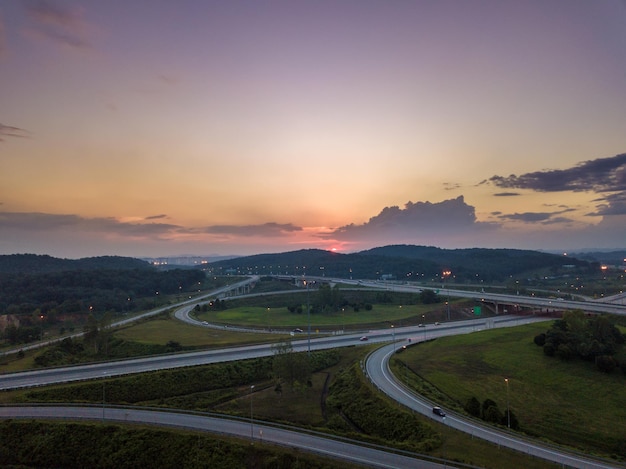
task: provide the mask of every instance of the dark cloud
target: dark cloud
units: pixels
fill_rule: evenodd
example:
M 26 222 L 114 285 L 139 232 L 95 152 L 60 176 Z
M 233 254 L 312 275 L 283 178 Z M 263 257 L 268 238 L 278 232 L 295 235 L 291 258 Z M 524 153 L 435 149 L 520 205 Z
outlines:
M 323 235 L 324 238 L 343 239 L 347 240 L 354 239 L 362 240 L 369 239 L 375 240 L 384 239 L 386 243 L 401 242 L 418 242 L 422 239 L 438 234 L 443 238 L 460 237 L 472 232 L 496 228 L 498 226 L 492 223 L 476 222 L 475 208 L 465 203 L 463 195 L 455 199 L 451 199 L 436 203 L 427 202 L 407 203 L 403 210 L 397 206 L 386 207 L 377 215 L 373 217 L 366 223 L 359 225 L 352 224 L 338 228 L 330 233 Z
M 12 230 L 29 232 L 76 231 L 99 233 L 127 238 L 169 239 L 176 236 L 187 235 L 196 236 L 200 234 L 241 237 L 262 237 L 267 238 L 284 236 L 291 232 L 303 231 L 301 227 L 290 224 L 267 223 L 258 225 L 218 225 L 203 227 L 185 227 L 173 224 L 161 223 L 124 222 L 114 218 L 87 218 L 71 214 L 58 214 L 11 212 L 0 212 L 0 232 Z M 166 215 L 155 215 L 144 220 L 154 220 L 166 218 Z
M 208 234 L 229 235 L 252 237 L 258 236 L 263 237 L 272 237 L 283 236 L 286 234 L 291 232 L 302 231 L 302 228 L 291 224 L 278 224 L 274 222 L 257 225 L 245 225 L 241 226 L 237 225 L 216 225 L 205 227 L 201 231 Z
M 503 214 L 499 218 L 503 219 L 521 221 L 528 223 L 532 223 L 541 222 L 550 219 L 553 215 L 552 213 L 544 212 L 523 212 L 525 213 Z
M 605 192 L 626 191 L 626 153 L 612 157 L 596 159 L 584 162 L 574 167 L 563 170 L 548 170 L 523 174 L 519 176 L 511 175 L 507 177 L 497 176 L 490 177 L 489 181 L 499 187 L 514 189 L 526 189 L 543 192 L 572 191 L 578 192 L 589 191 L 601 193 Z
M 152 223 L 135 223 L 121 222 L 113 218 L 86 218 L 70 214 L 50 214 L 35 212 L 0 212 L 0 231 L 37 231 L 46 232 L 53 231 L 76 230 L 97 233 L 103 233 L 127 237 L 154 237 L 158 238 L 166 237 L 185 230 L 177 225 Z
M 532 223 L 553 224 L 563 222 L 569 222 L 573 220 L 563 217 L 556 217 L 561 214 L 574 211 L 574 209 L 567 208 L 562 210 L 554 212 L 529 212 L 509 214 L 501 214 L 497 217 L 503 220 L 508 220 L 521 221 L 527 223 Z
M 626 215 L 626 192 L 623 193 L 611 194 L 605 197 L 595 200 L 595 202 L 601 202 L 596 207 L 596 211 L 586 214 L 589 216 L 605 216 Z
M 455 190 L 460 188 L 461 186 L 460 184 L 456 183 L 444 183 L 443 186 L 444 186 L 444 190 Z
M 28 138 L 30 134 L 26 130 L 16 127 L 4 125 L 0 123 L 0 142 L 5 141 L 5 137 Z
M 40 1 L 27 3 L 26 9 L 28 15 L 32 21 L 33 29 L 29 32 L 37 36 L 51 41 L 54 43 L 79 49 L 85 49 L 90 47 L 86 37 L 87 25 L 83 18 L 82 10 L 78 8 L 73 9 L 62 7 L 49 1 L 41 0 Z
M 589 216 L 613 216 L 626 214 L 626 153 L 610 157 L 587 161 L 569 169 L 561 170 L 551 170 L 528 173 L 519 176 L 513 175 L 506 177 L 494 176 L 487 181 L 499 187 L 508 188 L 526 189 L 542 192 L 552 192 L 565 191 L 607 193 L 609 194 L 593 201 L 598 203 L 595 211 L 587 214 Z
M 520 194 L 521 193 L 514 192 L 500 192 L 502 193 L 497 193 L 493 194 L 494 196 L 498 197 L 502 197 L 519 196 Z

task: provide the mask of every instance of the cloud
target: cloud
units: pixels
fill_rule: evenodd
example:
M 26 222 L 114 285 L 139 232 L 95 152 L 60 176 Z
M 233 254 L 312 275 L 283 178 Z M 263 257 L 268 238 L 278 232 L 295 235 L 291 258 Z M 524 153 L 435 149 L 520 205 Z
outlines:
M 515 192 L 500 192 L 502 193 L 497 193 L 493 194 L 494 196 L 499 197 L 503 197 L 518 196 L 522 194 Z
M 520 221 L 526 223 L 532 223 L 553 224 L 567 222 L 571 222 L 571 219 L 564 217 L 556 217 L 561 214 L 575 211 L 575 209 L 569 208 L 565 208 L 565 209 L 553 212 L 530 212 L 507 214 L 498 214 L 498 218 L 504 220 Z
M 451 183 L 447 182 L 443 184 L 444 188 L 444 190 L 448 191 L 460 189 L 461 185 L 457 183 Z
M 601 201 L 605 203 L 597 204 L 596 211 L 586 214 L 589 216 L 603 216 L 626 215 L 626 190 L 625 192 L 614 194 L 610 194 L 602 198 L 593 201 L 597 202 Z
M 72 9 L 59 6 L 49 1 L 42 0 L 35 2 L 31 2 L 27 4 L 26 9 L 27 13 L 31 20 L 33 29 L 28 31 L 37 37 L 42 38 L 56 44 L 77 49 L 88 49 L 90 46 L 87 40 L 87 24 L 83 18 L 83 11 L 79 8 Z
M 626 153 L 610 157 L 586 161 L 568 169 L 562 170 L 551 170 L 528 173 L 519 176 L 513 175 L 506 177 L 494 176 L 487 181 L 499 187 L 506 188 L 528 189 L 540 192 L 555 192 L 562 191 L 608 193 L 602 197 L 594 200 L 594 202 L 603 202 L 598 204 L 595 211 L 587 214 L 587 216 L 613 216 L 626 214 Z
M 601 193 L 603 192 L 626 191 L 626 153 L 617 156 L 587 161 L 568 169 L 562 170 L 548 170 L 523 174 L 519 176 L 511 175 L 507 177 L 493 176 L 488 181 L 501 188 L 527 189 L 542 192 L 572 191 L 576 192 L 589 191 Z
M 114 218 L 87 218 L 71 214 L 49 214 L 37 212 L 0 212 L 0 232 L 5 231 L 47 232 L 54 231 L 65 231 L 74 230 L 93 233 L 103 233 L 109 235 L 135 238 L 140 237 L 148 237 L 165 238 L 180 231 L 181 227 L 169 224 L 145 223 L 131 223 L 121 222 Z
M 475 208 L 465 203 L 463 196 L 455 198 L 436 203 L 427 202 L 407 203 L 403 210 L 397 206 L 386 207 L 377 215 L 371 218 L 366 223 L 359 225 L 352 224 L 341 227 L 321 236 L 327 238 L 355 240 L 370 240 L 374 243 L 378 240 L 385 240 L 385 244 L 401 242 L 415 243 L 428 242 L 432 243 L 433 236 L 440 236 L 439 242 L 444 238 L 453 239 L 458 239 L 469 234 L 497 228 L 497 224 L 476 221 Z
M 201 231 L 208 234 L 229 235 L 249 237 L 270 237 L 285 236 L 286 234 L 301 231 L 303 229 L 292 224 L 279 224 L 271 222 L 257 225 L 245 225 L 241 226 L 235 225 L 218 225 L 208 226 L 202 229 Z
M 26 130 L 16 127 L 4 125 L 0 123 L 0 142 L 7 140 L 3 137 L 27 138 L 29 137 L 29 133 Z
M 301 227 L 290 224 L 267 223 L 258 225 L 217 225 L 202 227 L 186 227 L 173 224 L 149 222 L 151 223 L 120 221 L 119 219 L 106 217 L 100 218 L 87 218 L 72 214 L 50 214 L 35 212 L 0 212 L 0 232 L 5 230 L 28 231 L 38 231 L 43 232 L 77 230 L 127 238 L 169 239 L 185 237 L 196 237 L 200 234 L 222 236 L 226 235 L 238 237 L 261 237 L 268 238 L 285 236 L 290 233 L 302 231 Z M 167 218 L 167 215 L 154 215 L 143 220 L 154 220 Z

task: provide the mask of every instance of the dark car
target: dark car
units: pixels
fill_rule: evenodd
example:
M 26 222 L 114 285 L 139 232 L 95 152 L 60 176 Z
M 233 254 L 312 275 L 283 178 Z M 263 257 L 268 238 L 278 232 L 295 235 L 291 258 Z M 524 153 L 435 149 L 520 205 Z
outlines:
M 363 341 L 367 341 L 368 339 L 368 337 L 367 336 L 363 336 L 358 340 Z
M 303 330 L 299 328 L 297 328 L 292 331 L 295 333 L 303 333 Z
M 433 413 L 439 416 L 444 417 L 446 416 L 445 412 L 439 407 L 433 407 Z

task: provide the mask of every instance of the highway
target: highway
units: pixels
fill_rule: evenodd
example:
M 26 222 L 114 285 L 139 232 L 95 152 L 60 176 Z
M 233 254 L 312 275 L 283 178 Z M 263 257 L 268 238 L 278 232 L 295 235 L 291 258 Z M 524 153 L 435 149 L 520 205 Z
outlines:
M 483 439 L 501 446 L 569 467 L 585 469 L 606 469 L 620 467 L 610 462 L 603 462 L 591 459 L 581 454 L 568 453 L 559 448 L 541 444 L 531 439 L 522 438 L 515 433 L 498 430 L 494 427 L 483 424 L 477 420 L 473 420 L 445 409 L 446 416 L 442 418 L 432 413 L 433 406 L 440 405 L 416 395 L 405 387 L 389 370 L 388 361 L 395 352 L 397 344 L 390 344 L 379 348 L 370 354 L 366 362 L 366 371 L 368 376 L 378 389 L 405 406 L 432 419 L 457 430 L 470 434 L 474 437 Z M 415 337 L 411 343 L 419 342 L 421 337 Z
M 395 347 L 410 338 L 412 343 L 447 335 L 469 333 L 479 330 L 497 327 L 509 327 L 530 322 L 552 320 L 545 318 L 502 315 L 494 318 L 468 320 L 442 324 L 437 326 L 429 324 L 422 328 L 410 327 L 367 331 L 368 342 L 358 341 L 363 333 L 321 337 L 317 336 L 311 340 L 304 334 L 298 334 L 302 339 L 292 341 L 294 351 L 317 350 L 370 343 L 381 343 L 394 342 L 379 349 L 368 357 L 366 368 L 369 377 L 381 390 L 408 407 L 433 418 L 432 409 L 433 404 L 407 392 L 389 372 L 387 362 Z M 0 390 L 46 385 L 55 383 L 104 378 L 135 373 L 246 359 L 272 355 L 272 346 L 267 344 L 152 357 L 7 374 L 1 375 Z M 583 456 L 569 453 L 529 440 L 520 438 L 513 434 L 498 431 L 461 416 L 449 413 L 443 422 L 451 427 L 528 454 L 574 467 L 595 469 L 623 467 L 588 459 Z M 178 318 L 203 325 L 187 315 L 200 298 L 185 302 L 176 314 Z M 28 414 L 28 409 L 41 409 L 46 408 L 4 407 L 0 415 L 9 416 L 13 412 Z M 387 285 L 383 288 L 399 291 L 408 287 Z M 202 297 L 215 299 L 216 291 Z M 419 466 L 395 466 L 378 466 L 379 467 L 423 467 Z M 33 410 L 35 418 L 40 410 Z M 536 298 L 545 302 L 550 300 Z
M 194 413 L 171 412 L 124 407 L 44 406 L 0 407 L 0 418 L 9 418 L 66 419 L 131 423 L 191 429 L 250 439 L 251 443 L 257 442 L 270 443 L 294 448 L 328 457 L 347 461 L 369 467 L 386 469 L 395 468 L 435 469 L 451 466 L 442 462 L 438 463 L 432 457 L 430 461 L 367 446 L 355 441 L 340 440 L 335 437 L 306 433 L 299 429 L 264 425 L 258 421 L 241 419 L 237 420 L 215 417 Z

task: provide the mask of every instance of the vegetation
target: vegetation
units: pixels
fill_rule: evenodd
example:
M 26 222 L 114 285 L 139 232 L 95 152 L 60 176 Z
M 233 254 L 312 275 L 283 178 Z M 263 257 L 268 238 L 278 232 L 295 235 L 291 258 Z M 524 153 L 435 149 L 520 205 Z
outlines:
M 532 339 L 546 327 L 542 323 L 512 328 L 488 330 L 467 335 L 441 338 L 428 342 L 413 345 L 394 357 L 393 366 L 395 373 L 418 392 L 445 407 L 470 414 L 468 403 L 472 398 L 480 403 L 483 418 L 488 407 L 496 407 L 500 413 L 486 418 L 504 426 L 503 414 L 508 407 L 519 424 L 520 431 L 531 436 L 539 437 L 589 453 L 626 460 L 626 445 L 623 436 L 626 432 L 626 409 L 623 404 L 625 375 L 621 373 L 599 373 L 581 361 L 563 362 L 539 353 Z
M 38 274 L 55 272 L 76 271 L 101 270 L 122 270 L 151 269 L 150 265 L 146 262 L 135 258 L 115 256 L 106 256 L 86 258 L 76 260 L 55 258 L 47 255 L 23 254 L 15 254 L 11 255 L 0 255 L 0 273 L 19 274 Z
M 215 274 L 227 273 L 269 275 L 322 276 L 362 279 L 379 279 L 383 277 L 420 282 L 436 281 L 441 282 L 443 270 L 450 270 L 453 276 L 450 280 L 463 283 L 490 282 L 502 283 L 511 277 L 528 278 L 540 272 L 544 275 L 577 275 L 600 272 L 599 264 L 571 257 L 528 250 L 500 249 L 459 249 L 449 250 L 426 246 L 397 245 L 382 247 L 351 254 L 341 254 L 334 252 L 312 249 L 275 254 L 264 254 L 226 260 L 210 263 L 208 268 Z
M 542 347 L 545 355 L 550 356 L 557 356 L 562 360 L 566 361 L 576 358 L 588 361 L 593 361 L 599 370 L 609 373 L 621 365 L 615 357 L 623 347 L 625 338 L 608 316 L 604 315 L 595 315 L 588 317 L 581 311 L 564 312 L 563 319 L 555 321 L 550 329 L 545 333 L 537 335 L 534 340 L 535 344 Z M 626 375 L 626 363 L 622 363 L 622 370 Z
M 351 464 L 325 459 L 311 454 L 269 445 L 252 445 L 241 440 L 179 430 L 165 430 L 146 427 L 79 423 L 63 423 L 5 420 L 0 422 L 0 459 L 4 467 L 37 468 L 48 467 L 114 469 L 125 467 L 140 468 L 153 468 L 158 461 L 158 468 L 166 469 L 219 467 L 238 469 L 242 467 L 265 469 L 288 469 L 295 468 L 320 469 L 343 468 L 349 469 L 357 467 Z
M 231 364 L 219 364 L 125 377 L 103 379 L 92 382 L 2 393 L 3 402 L 55 402 L 69 400 L 100 404 L 105 388 L 107 404 L 125 404 L 128 398 L 135 404 L 200 411 L 209 411 L 248 417 L 251 387 L 254 383 L 254 419 L 287 423 L 334 433 L 375 443 L 408 448 L 422 448 L 434 457 L 444 457 L 493 469 L 500 467 L 498 461 L 505 457 L 509 468 L 527 469 L 552 467 L 550 464 L 490 444 L 453 431 L 423 417 L 415 414 L 378 394 L 365 380 L 355 364 L 362 359 L 368 347 L 358 347 L 311 354 L 314 369 L 306 385 L 284 383 L 282 387 L 277 386 L 277 377 L 265 358 L 243 362 L 241 370 L 235 371 Z M 244 382 L 236 378 L 237 374 L 260 379 Z M 63 434 L 65 438 L 71 438 L 71 432 L 82 429 L 80 424 Z M 163 394 L 163 397 L 142 401 L 136 400 Z M 153 450 L 157 455 L 161 448 L 157 444 Z M 399 423 L 403 424 L 400 431 L 393 430 Z M 308 354 L 296 354 L 295 361 Z M 229 376 L 230 383 L 221 376 Z M 38 440 L 44 446 L 48 441 Z
M 377 394 L 365 380 L 356 363 L 357 348 L 326 354 L 295 354 L 283 336 L 255 336 L 188 326 L 171 321 L 167 312 L 158 318 L 119 330 L 106 330 L 112 315 L 81 313 L 87 319 L 85 339 L 68 339 L 42 353 L 22 352 L 23 361 L 43 366 L 192 349 L 202 347 L 267 340 L 277 342 L 274 356 L 263 359 L 160 372 L 3 394 L 3 401 L 101 402 L 104 386 L 108 403 L 148 405 L 248 415 L 251 387 L 254 383 L 255 417 L 310 426 L 380 443 L 427 452 L 487 467 L 499 467 L 492 464 L 506 452 L 426 421 Z M 411 347 L 394 356 L 392 365 L 397 375 L 437 403 L 500 425 L 509 424 L 523 432 L 581 449 L 586 452 L 626 459 L 626 449 L 620 435 L 626 434 L 622 373 L 596 373 L 579 360 L 558 361 L 539 353 L 532 340 L 546 327 L 542 325 L 504 330 L 492 330 L 466 336 L 441 339 Z M 218 307 L 195 310 L 198 318 L 229 323 L 291 327 L 302 326 L 308 308 L 314 325 L 352 325 L 356 327 L 404 325 L 443 320 L 440 295 L 397 294 L 325 286 L 308 292 L 302 289 L 292 294 L 220 302 Z M 511 451 L 507 456 L 508 467 L 547 467 Z M 261 282 L 264 291 L 273 291 L 277 282 Z M 621 348 L 615 355 L 616 363 L 626 363 Z M 107 284 L 107 274 L 95 281 L 99 288 Z M 24 306 L 24 317 L 41 318 Z M 574 331 L 566 320 L 564 332 Z M 462 301 L 454 313 L 462 312 Z M 594 329 L 610 330 L 601 325 Z
M 441 445 L 441 435 L 429 425 L 416 418 L 414 414 L 403 407 L 391 405 L 370 387 L 364 384 L 364 377 L 358 368 L 358 364 L 354 364 L 339 375 L 330 388 L 329 396 L 327 400 L 327 408 L 335 412 L 329 422 L 329 427 L 346 431 L 356 431 L 377 439 L 382 443 L 388 443 L 393 442 L 394 446 L 407 450 L 424 453 L 428 452 Z
M 232 278 L 206 278 L 203 271 L 178 269 L 159 271 L 148 266 L 140 269 L 122 269 L 71 270 L 42 273 L 0 273 L 0 343 L 13 346 L 39 340 L 43 338 L 80 331 L 89 321 L 94 322 L 109 323 L 121 316 L 151 309 L 174 300 L 181 301 L 202 289 L 219 287 L 233 280 Z

